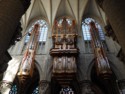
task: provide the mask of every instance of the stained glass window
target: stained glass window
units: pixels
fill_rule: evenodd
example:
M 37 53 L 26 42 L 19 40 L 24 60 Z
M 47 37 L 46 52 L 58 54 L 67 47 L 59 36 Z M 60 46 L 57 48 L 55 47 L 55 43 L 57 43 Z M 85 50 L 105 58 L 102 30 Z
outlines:
M 37 86 L 33 91 L 33 93 L 31 94 L 39 94 L 39 90 Z
M 33 29 L 35 24 L 40 24 L 40 33 L 39 42 L 45 42 L 46 40 L 48 28 L 47 22 L 44 20 L 37 20 L 37 21 L 33 23 L 31 27 L 29 28 L 28 32 L 31 32 Z M 27 43 L 29 40 L 30 36 L 27 34 L 25 39 L 25 43 Z
M 9 93 L 10 94 L 17 94 L 17 86 L 15 85 L 13 85 Z
M 94 19 L 90 18 L 86 18 L 82 23 L 82 28 L 84 39 L 86 42 L 87 40 L 90 41 L 91 39 L 91 35 L 89 31 L 90 29 L 89 23 L 93 21 L 94 22 L 95 22 L 96 27 L 99 31 L 99 35 L 101 40 L 105 40 L 104 34 L 102 28 L 101 27 Z

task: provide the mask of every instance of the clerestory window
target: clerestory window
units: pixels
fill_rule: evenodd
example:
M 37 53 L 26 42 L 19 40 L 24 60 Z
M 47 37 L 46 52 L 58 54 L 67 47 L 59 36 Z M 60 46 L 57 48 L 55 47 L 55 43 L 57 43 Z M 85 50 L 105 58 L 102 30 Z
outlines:
M 91 35 L 89 29 L 90 31 L 90 28 L 89 23 L 93 21 L 93 23 L 94 21 L 97 29 L 98 29 L 99 33 L 100 40 L 104 41 L 105 39 L 105 37 L 103 31 L 101 27 L 94 19 L 90 18 L 86 18 L 82 23 L 82 28 L 83 36 L 85 41 L 90 41 L 91 39 Z
M 37 21 L 33 23 L 31 27 L 29 28 L 28 32 L 31 32 L 33 29 L 35 24 L 39 24 L 40 26 L 39 33 L 39 37 L 38 41 L 40 42 L 44 42 L 45 44 L 46 41 L 48 28 L 47 22 L 44 20 L 37 20 Z M 27 34 L 25 39 L 25 43 L 27 43 L 28 42 L 30 38 L 29 34 Z

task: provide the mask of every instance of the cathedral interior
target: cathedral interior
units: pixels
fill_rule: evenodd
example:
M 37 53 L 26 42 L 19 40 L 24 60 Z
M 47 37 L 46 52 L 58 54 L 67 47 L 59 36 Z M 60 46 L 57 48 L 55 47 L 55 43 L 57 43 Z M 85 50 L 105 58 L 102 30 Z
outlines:
M 125 94 L 125 0 L 0 0 L 0 94 Z

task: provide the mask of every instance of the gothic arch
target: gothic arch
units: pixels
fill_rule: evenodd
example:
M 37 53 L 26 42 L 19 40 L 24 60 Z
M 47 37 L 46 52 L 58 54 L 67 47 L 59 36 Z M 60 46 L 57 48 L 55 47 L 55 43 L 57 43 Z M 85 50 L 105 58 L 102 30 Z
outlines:
M 83 15 L 82 19 L 83 18 L 80 23 L 82 23 L 83 20 L 87 18 L 92 18 L 97 22 L 99 22 L 97 23 L 101 25 L 102 28 L 103 26 L 105 25 L 102 19 L 95 15 L 87 14 Z M 105 30 L 104 29 L 104 28 L 101 29 Z
M 35 66 L 34 71 L 33 78 L 32 76 L 31 81 L 28 86 L 26 90 L 25 94 L 34 94 L 33 91 L 37 88 L 38 88 L 40 80 L 40 76 L 39 69 L 37 66 Z M 38 63 L 34 64 L 36 65 Z M 37 89 L 37 91 L 38 91 L 38 90 Z
M 26 31 L 31 27 L 33 23 L 39 20 L 43 20 L 46 21 L 46 22 L 49 28 L 50 26 L 50 24 L 47 18 L 38 16 L 39 17 L 36 17 L 30 20 L 27 26 Z
M 112 55 L 107 55 L 108 58 L 110 62 L 109 64 L 110 64 L 112 70 L 116 76 L 116 77 L 118 80 L 122 80 L 125 79 L 125 72 L 124 74 L 125 68 L 125 64 L 124 66 L 123 62 L 120 61 L 116 56 Z
M 118 81 L 119 80 L 125 79 L 125 73 L 124 72 L 125 68 L 122 62 L 120 60 L 119 61 L 117 57 L 108 55 L 108 58 L 110 66 Z M 92 68 L 94 65 L 94 63 L 95 59 L 93 59 L 90 63 L 87 70 L 87 74 L 86 72 L 88 80 L 91 80 L 91 74 Z M 119 66 L 119 64 L 120 64 L 120 65 Z
M 41 78 L 42 74 L 41 76 L 42 70 L 38 62 L 35 60 L 35 65 L 39 73 L 39 79 L 41 79 Z
M 87 73 L 87 80 L 91 80 L 91 74 L 92 68 L 94 65 L 95 58 L 94 57 L 91 62 L 89 62 L 88 68 L 87 71 L 86 75 Z

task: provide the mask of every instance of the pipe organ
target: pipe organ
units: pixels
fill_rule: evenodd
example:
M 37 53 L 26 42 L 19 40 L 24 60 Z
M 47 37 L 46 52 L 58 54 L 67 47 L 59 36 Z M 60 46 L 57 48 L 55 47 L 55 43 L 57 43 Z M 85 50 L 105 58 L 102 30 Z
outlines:
M 95 23 L 94 22 L 90 22 L 90 33 L 92 38 L 91 43 L 92 43 L 92 47 L 94 51 L 96 62 L 95 66 L 96 64 L 97 75 L 101 77 L 103 76 L 104 79 L 107 79 L 111 76 L 112 72 L 110 68 L 109 62 L 107 57 L 106 54 L 105 50 L 104 49 L 103 45 L 99 36 L 99 32 L 97 28 L 96 27 Z
M 78 49 L 76 45 L 77 41 L 77 34 L 75 26 L 75 21 L 73 20 L 72 19 L 71 23 L 67 23 L 69 22 L 67 18 L 63 17 L 61 25 L 58 21 L 55 21 L 55 23 L 52 34 L 53 46 L 51 50 L 50 49 L 50 54 L 53 58 L 53 62 L 52 60 L 53 66 L 52 73 L 52 77 L 56 79 L 61 86 L 62 88 L 70 86 L 70 82 L 72 81 L 74 76 L 77 71 L 77 67 L 76 58 L 78 53 Z
M 29 80 L 33 75 L 33 73 L 35 64 L 34 60 L 35 62 L 35 56 L 38 43 L 39 35 L 39 28 L 40 28 L 39 24 L 35 24 L 34 28 L 31 32 L 30 35 L 30 39 L 27 45 L 27 48 L 25 52 L 22 60 L 21 63 L 19 71 L 17 75 L 19 79 L 20 83 L 20 87 L 21 89 L 20 94 L 25 94 L 24 91 L 26 85 L 27 87 L 27 83 L 31 80 Z

